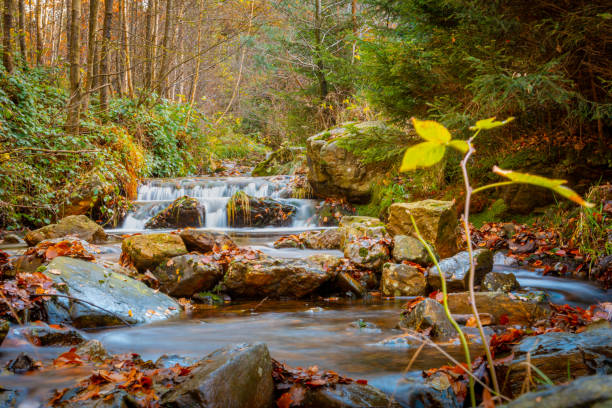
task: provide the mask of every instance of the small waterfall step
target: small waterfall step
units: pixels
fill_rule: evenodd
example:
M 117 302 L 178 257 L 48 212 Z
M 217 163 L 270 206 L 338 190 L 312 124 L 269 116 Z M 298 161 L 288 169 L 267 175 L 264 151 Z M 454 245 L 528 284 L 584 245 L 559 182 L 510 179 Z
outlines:
M 118 233 L 153 232 L 161 230 L 145 230 L 145 225 L 153 216 L 170 206 L 173 201 L 183 196 L 188 196 L 196 199 L 204 206 L 206 213 L 204 229 L 210 229 L 226 231 L 242 230 L 246 232 L 254 232 L 258 230 L 292 233 L 319 228 L 310 221 L 314 214 L 317 201 L 313 200 L 291 198 L 291 176 L 275 176 L 273 177 L 204 177 L 177 179 L 151 179 L 144 182 L 138 189 L 137 199 L 133 204 L 133 208 L 127 215 L 121 227 L 110 231 Z M 231 197 L 238 192 L 243 192 L 250 196 L 258 198 L 268 197 L 297 207 L 297 211 L 289 227 L 243 228 L 230 228 L 227 223 L 227 204 Z

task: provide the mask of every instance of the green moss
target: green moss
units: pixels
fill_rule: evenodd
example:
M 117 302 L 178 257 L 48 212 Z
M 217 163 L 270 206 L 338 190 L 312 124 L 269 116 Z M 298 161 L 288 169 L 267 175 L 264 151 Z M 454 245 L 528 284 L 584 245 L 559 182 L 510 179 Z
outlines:
M 491 207 L 480 213 L 476 214 L 470 215 L 470 221 L 476 228 L 480 228 L 484 224 L 488 222 L 497 222 L 502 221 L 503 215 L 507 209 L 507 206 L 503 199 L 497 199 L 491 206 Z
M 359 250 L 359 256 L 362 258 L 366 258 L 368 256 L 368 252 L 367 248 L 361 247 Z
M 408 191 L 403 185 L 397 184 L 390 184 L 389 186 L 377 185 L 372 188 L 371 195 L 371 199 L 369 203 L 364 205 L 359 205 L 356 207 L 359 215 L 373 217 L 384 218 L 386 212 L 390 205 L 396 202 L 402 202 L 408 200 Z

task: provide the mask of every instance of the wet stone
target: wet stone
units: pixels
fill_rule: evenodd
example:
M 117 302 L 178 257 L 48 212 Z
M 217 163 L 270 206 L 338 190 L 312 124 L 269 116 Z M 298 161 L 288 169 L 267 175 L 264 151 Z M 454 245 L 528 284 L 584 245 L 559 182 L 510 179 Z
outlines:
M 400 327 L 410 329 L 419 332 L 423 332 L 429 329 L 429 335 L 436 340 L 443 341 L 451 338 L 457 336 L 455 329 L 447 318 L 443 307 L 440 303 L 433 299 L 427 298 L 416 305 L 412 311 L 402 317 L 400 323 Z
M 490 272 L 485 276 L 482 284 L 483 288 L 488 291 L 509 292 L 519 289 L 520 285 L 517 280 L 515 275 L 512 273 Z
M 383 267 L 381 282 L 381 291 L 384 296 L 416 296 L 425 295 L 427 284 L 424 274 L 415 267 L 410 265 L 402 264 L 394 264 L 386 263 Z
M 163 262 L 173 257 L 186 254 L 187 250 L 183 241 L 178 235 L 170 234 L 148 234 L 146 235 L 137 235 L 129 237 L 123 240 L 122 245 L 122 255 L 128 258 L 139 271 L 143 272 L 154 268 Z
M 417 263 L 424 266 L 432 264 L 429 254 L 425 247 L 418 239 L 411 236 L 403 235 L 397 235 L 393 238 L 394 244 L 392 255 L 394 260 L 398 262 L 407 261 Z
M 469 274 L 470 266 L 469 255 L 467 251 L 463 251 L 450 258 L 443 259 L 439 264 L 441 270 L 445 277 L 447 285 L 448 292 L 458 292 L 467 291 L 469 287 Z M 475 274 L 474 285 L 480 285 L 484 277 L 492 270 L 493 262 L 493 255 L 491 251 L 487 249 L 478 249 L 473 252 L 475 267 Z M 441 289 L 441 282 L 439 273 L 437 267 L 433 266 L 428 269 L 428 284 L 435 289 Z
M 568 384 L 548 387 L 540 391 L 528 393 L 505 405 L 506 408 L 574 408 L 578 407 L 587 408 L 608 408 L 612 406 L 612 375 L 599 375 L 580 378 Z
M 527 369 L 525 363 L 528 353 L 530 363 L 536 367 L 548 377 L 554 384 L 566 382 L 569 374 L 572 378 L 595 374 L 607 374 L 612 372 L 612 329 L 604 328 L 579 333 L 553 332 L 525 338 L 513 348 L 515 358 L 511 363 L 505 375 L 506 380 L 505 387 L 515 396 L 519 395 L 522 388 Z
M 25 374 L 36 369 L 36 361 L 31 357 L 28 354 L 21 352 L 15 359 L 10 361 L 7 366 L 7 369 L 15 374 Z
M 25 337 L 33 345 L 42 347 L 49 346 L 74 346 L 85 342 L 86 340 L 83 334 L 77 330 L 71 327 L 55 325 L 50 325 L 41 322 L 41 323 L 29 325 L 30 326 L 20 327 L 15 330 L 15 334 Z
M 57 257 L 49 264 L 45 274 L 57 284 L 62 285 L 65 290 L 64 294 L 77 299 L 87 300 L 86 303 L 63 297 L 54 297 L 45 304 L 50 323 L 57 324 L 69 324 L 78 328 L 88 328 L 106 326 L 123 325 L 127 322 L 132 323 L 149 323 L 154 321 L 166 319 L 179 313 L 181 306 L 171 298 L 148 287 L 143 283 L 127 276 L 118 274 L 97 264 L 77 259 L 64 257 Z M 52 269 L 56 273 L 49 273 Z
M 175 408 L 184 407 L 234 407 L 267 408 L 273 405 L 273 396 L 272 363 L 267 346 L 261 343 L 251 345 L 242 345 L 215 351 L 201 360 L 198 367 L 194 368 L 183 382 L 163 395 L 160 402 L 162 407 L 171 407 Z
M 180 232 L 180 236 L 184 243 L 188 251 L 193 251 L 203 253 L 207 253 L 213 250 L 214 247 L 222 248 L 225 246 L 234 248 L 235 244 L 231 238 L 227 235 L 222 233 L 214 232 L 199 231 L 192 229 L 185 229 Z
M 158 266 L 152 273 L 158 279 L 161 291 L 175 297 L 190 297 L 197 293 L 212 289 L 223 277 L 223 270 L 219 264 L 205 260 L 202 256 L 193 254 L 188 254 L 172 258 Z
M 366 407 L 382 407 L 399 408 L 401 405 L 394 401 L 390 400 L 388 396 L 378 389 L 369 385 L 363 385 L 355 383 L 349 384 L 337 384 L 333 387 L 320 387 L 306 390 L 301 406 L 305 408 L 337 408 Z
M 475 292 L 475 298 L 476 304 L 480 313 L 487 313 L 491 316 L 495 324 L 499 324 L 501 318 L 507 319 L 506 324 L 515 325 L 530 326 L 539 321 L 547 318 L 550 314 L 550 309 L 546 298 L 542 298 L 538 296 L 508 294 L 500 292 Z M 467 292 L 449 293 L 448 298 L 448 304 L 451 311 L 458 314 L 471 314 L 472 310 Z
M 365 288 L 347 272 L 340 272 L 336 278 L 336 285 L 341 292 L 345 293 L 349 292 L 355 296 L 360 298 L 364 296 L 367 292 Z

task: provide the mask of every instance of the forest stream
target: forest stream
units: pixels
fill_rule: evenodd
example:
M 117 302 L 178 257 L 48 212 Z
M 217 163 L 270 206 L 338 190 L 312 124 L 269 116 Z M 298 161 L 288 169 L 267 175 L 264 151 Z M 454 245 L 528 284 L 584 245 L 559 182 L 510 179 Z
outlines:
M 190 313 L 151 324 L 91 330 L 86 331 L 86 338 L 99 340 L 110 353 L 138 353 L 146 360 L 155 360 L 165 354 L 199 358 L 219 348 L 242 343 L 266 343 L 273 358 L 292 366 L 306 367 L 314 365 L 357 379 L 364 379 L 390 395 L 397 391 L 398 382 L 419 344 L 403 338 L 403 331 L 396 328 L 401 307 L 409 298 L 395 298 L 367 297 L 363 299 L 346 299 L 330 297 L 313 300 L 289 300 L 233 301 L 220 306 L 196 306 Z M 339 250 L 275 249 L 272 243 L 282 236 L 320 228 L 310 222 L 316 201 L 282 198 L 288 182 L 285 177 L 265 178 L 238 177 L 234 178 L 202 178 L 167 180 L 149 180 L 140 186 L 137 201 L 120 228 L 106 231 L 112 234 L 149 233 L 143 226 L 153 215 L 168 206 L 174 200 L 185 195 L 196 198 L 206 209 L 206 223 L 203 229 L 227 232 L 240 247 L 250 247 L 277 258 L 301 258 L 315 254 L 343 256 Z M 583 307 L 612 300 L 612 292 L 601 289 L 595 283 L 545 276 L 535 271 L 495 264 L 494 271 L 514 272 L 522 288 L 546 292 L 554 303 Z M 239 190 L 255 197 L 271 197 L 296 205 L 298 212 L 291 225 L 283 227 L 249 228 L 231 228 L 227 226 L 226 203 Z M 55 389 L 71 386 L 84 373 L 77 367 L 54 372 L 33 373 L 27 376 L 15 375 L 2 377 L 3 385 L 28 388 L 28 398 L 20 407 L 34 407 Z M 15 334 L 9 334 L 3 345 L 0 360 L 2 365 L 16 358 L 19 353 L 26 352 L 37 360 L 51 360 L 69 347 L 34 347 Z M 439 367 L 448 362 L 435 348 L 426 347 L 412 364 L 411 372 Z M 121 252 L 120 243 L 99 245 L 101 259 L 118 261 Z M 458 340 L 444 346 L 454 356 L 461 359 Z M 4 249 L 13 255 L 22 252 L 23 248 L 10 247 Z

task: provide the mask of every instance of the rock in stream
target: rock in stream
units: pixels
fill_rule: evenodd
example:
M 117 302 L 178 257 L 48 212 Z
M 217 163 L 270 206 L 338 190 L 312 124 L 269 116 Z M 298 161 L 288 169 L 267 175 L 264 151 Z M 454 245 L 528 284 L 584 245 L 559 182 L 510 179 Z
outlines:
M 156 292 L 141 282 L 123 275 L 118 274 L 95 263 L 67 257 L 56 257 L 47 267 L 45 274 L 57 284 L 64 285 L 64 294 L 93 303 L 96 306 L 60 297 L 54 297 L 45 304 L 49 318 L 49 323 L 60 324 L 69 324 L 79 328 L 90 328 L 119 325 L 123 325 L 125 321 L 133 324 L 140 323 L 147 323 L 168 318 L 178 314 L 181 308 L 177 302 L 163 293 Z

